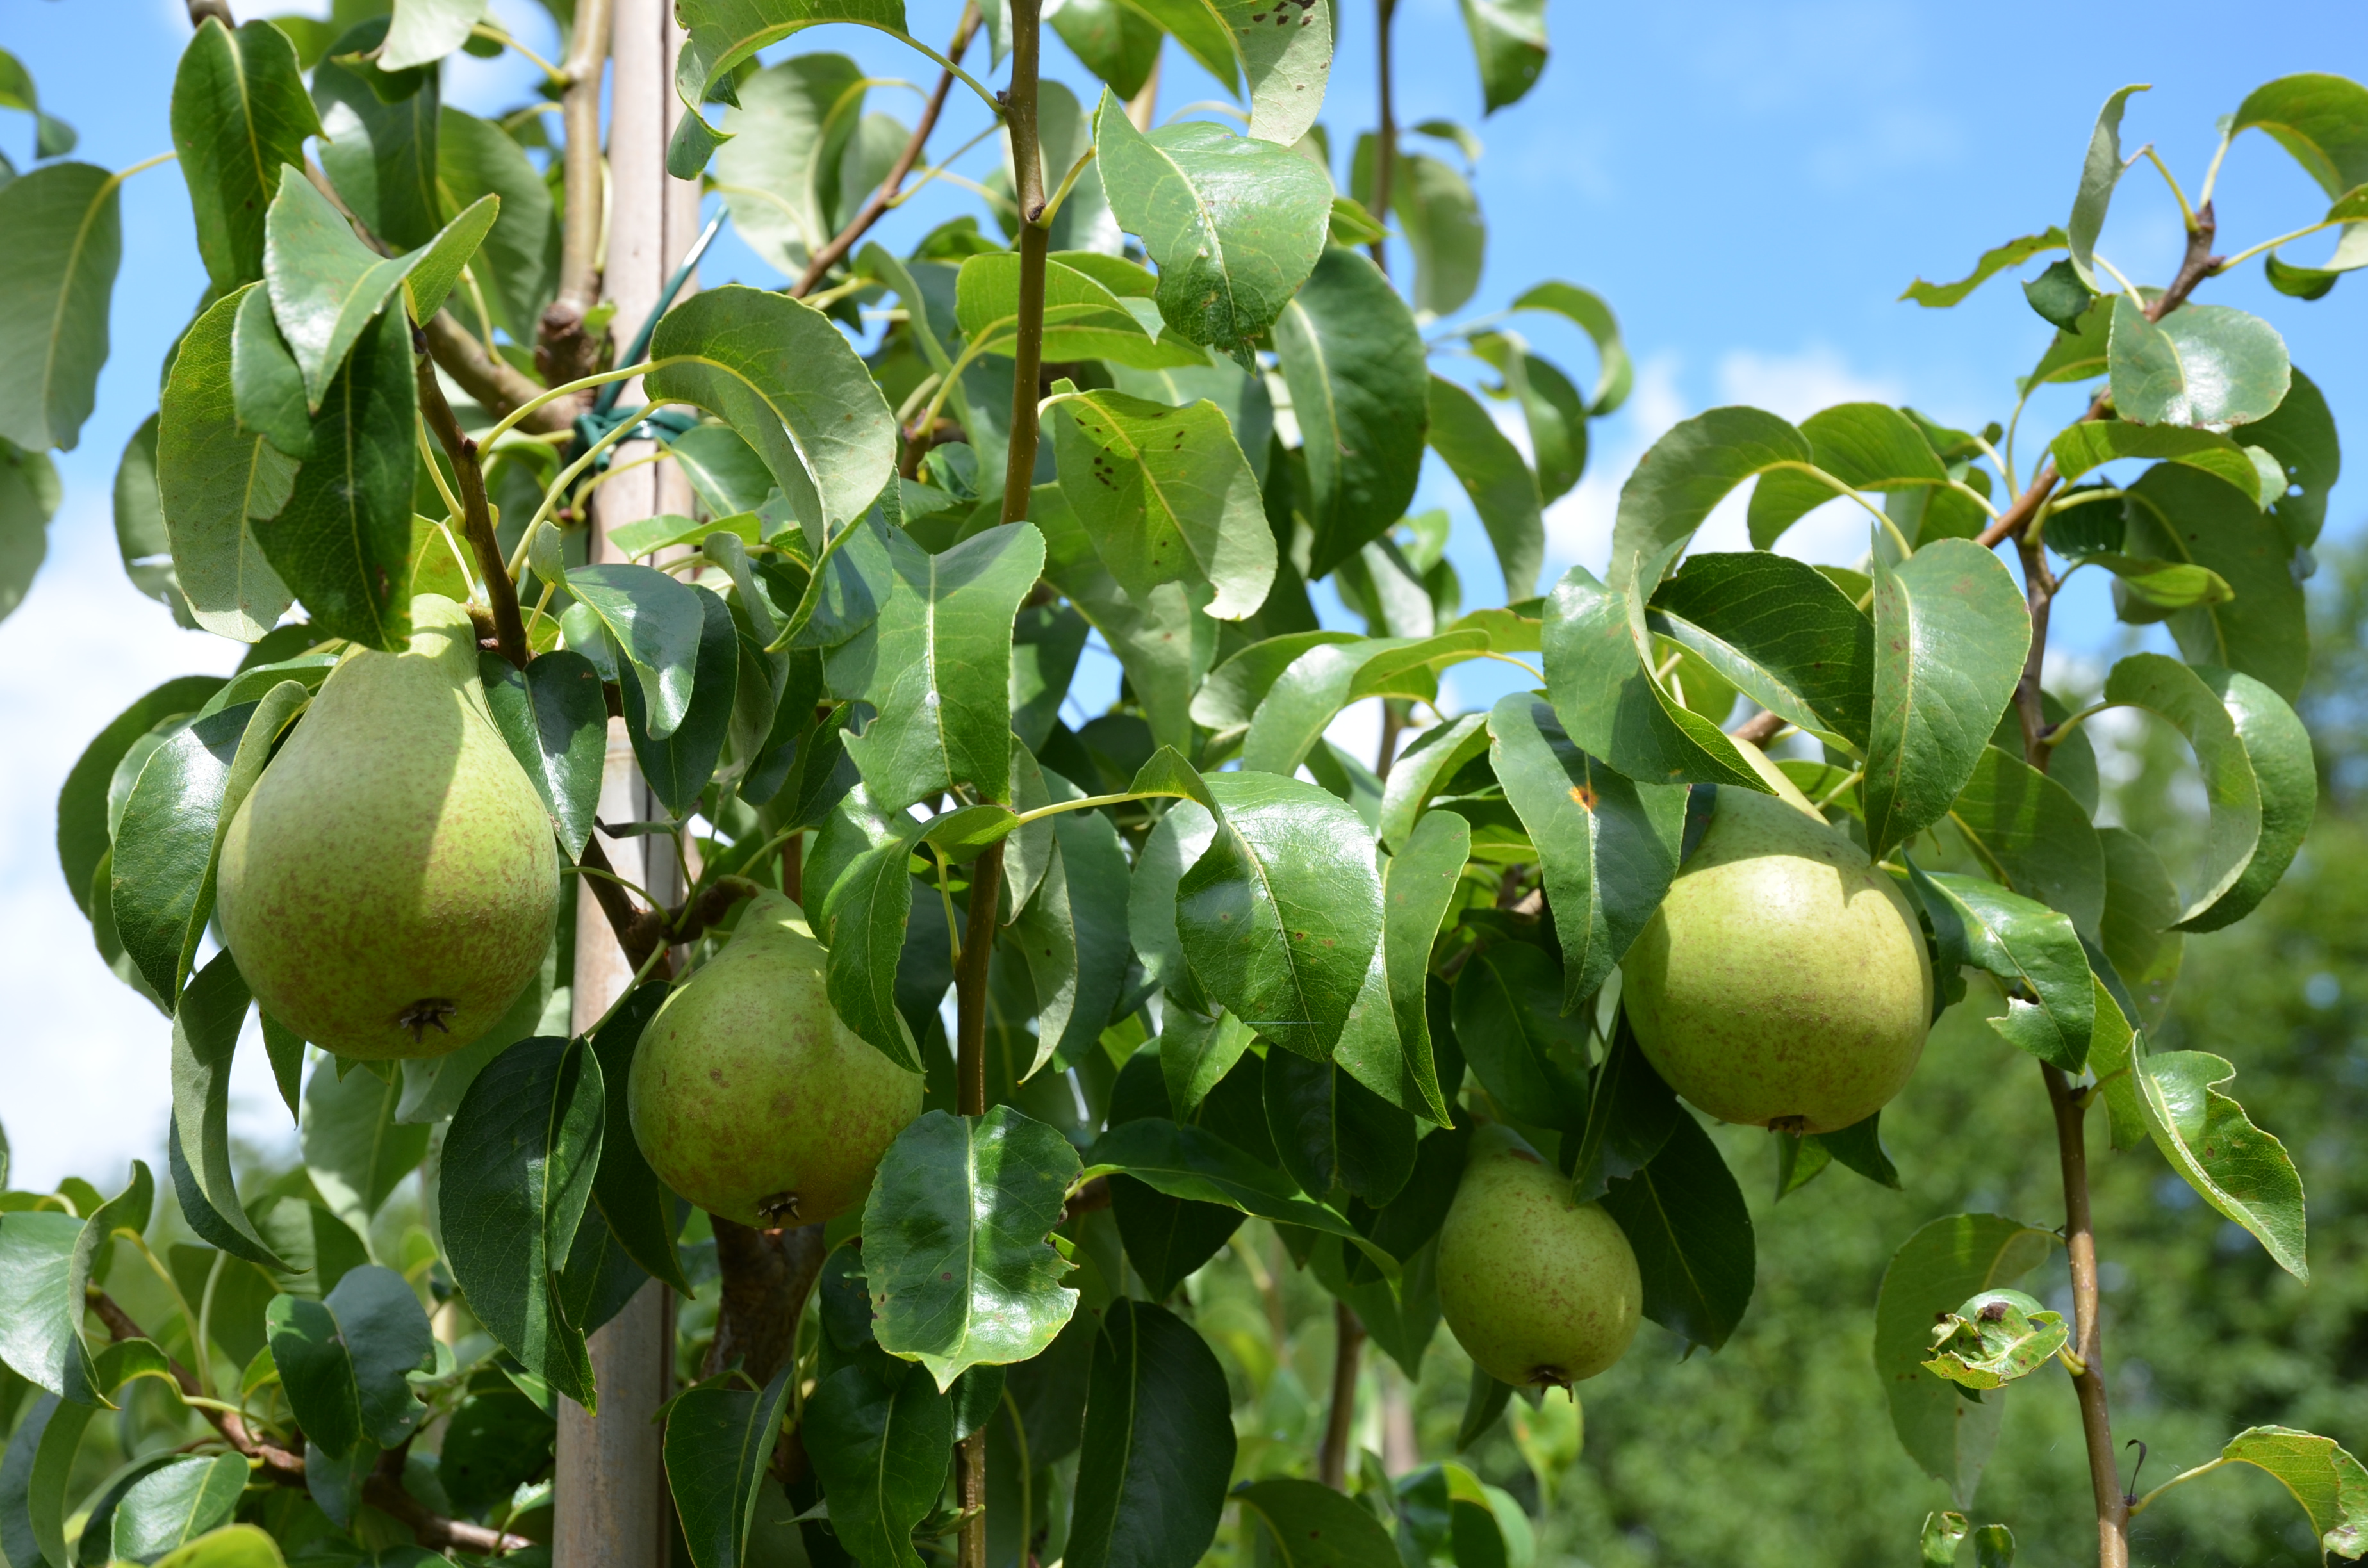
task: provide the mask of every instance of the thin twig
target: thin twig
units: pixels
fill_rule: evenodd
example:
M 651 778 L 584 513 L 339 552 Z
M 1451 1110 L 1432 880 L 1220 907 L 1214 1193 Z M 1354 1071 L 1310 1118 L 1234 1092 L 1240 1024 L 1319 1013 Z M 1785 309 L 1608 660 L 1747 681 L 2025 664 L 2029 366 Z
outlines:
M 531 656 L 514 584 L 509 577 L 495 532 L 474 441 L 463 432 L 442 392 L 432 358 L 427 356 L 426 334 L 414 331 L 421 414 L 450 461 L 460 493 L 461 523 L 493 615 L 498 650 L 513 665 L 523 669 Z
M 1319 1482 L 1337 1490 L 1345 1490 L 1348 1457 L 1353 1423 L 1360 1356 L 1367 1331 L 1348 1303 L 1335 1301 L 1336 1346 L 1332 1389 L 1326 1429 L 1319 1453 Z
M 1392 30 L 1395 0 L 1376 0 L 1378 99 L 1378 122 L 1375 143 L 1372 212 L 1377 221 L 1386 227 L 1392 194 L 1396 150 L 1396 130 L 1394 114 Z M 1386 278 L 1388 271 L 1386 234 L 1374 238 L 1369 248 L 1373 261 Z
M 817 252 L 790 292 L 792 298 L 805 298 L 831 267 L 844 259 L 861 237 L 890 210 L 904 182 L 926 148 L 956 77 L 951 66 L 943 70 L 905 145 L 890 172 L 849 223 Z M 967 5 L 947 52 L 949 60 L 960 62 L 983 18 L 975 3 Z
M 2076 1096 L 2061 1070 L 2043 1062 L 2042 1069 L 2055 1114 L 2066 1209 L 2065 1232 L 2074 1306 L 2074 1351 L 2083 1369 L 2074 1381 L 2089 1460 L 2099 1530 L 2100 1568 L 2128 1568 L 2127 1501 L 2121 1486 L 2112 1436 L 2101 1357 L 2098 1263 L 2089 1205 L 2083 1127 L 2085 1104 Z
M 546 381 L 555 383 L 575 380 L 589 371 L 598 358 L 598 346 L 585 330 L 586 318 L 597 303 L 602 281 L 598 263 L 606 218 L 600 120 L 604 66 L 610 44 L 612 0 L 577 0 L 568 50 L 560 68 L 569 85 L 562 99 L 564 130 L 562 247 L 556 295 L 538 324 L 537 365 Z M 571 408 L 559 419 L 563 426 L 577 412 Z

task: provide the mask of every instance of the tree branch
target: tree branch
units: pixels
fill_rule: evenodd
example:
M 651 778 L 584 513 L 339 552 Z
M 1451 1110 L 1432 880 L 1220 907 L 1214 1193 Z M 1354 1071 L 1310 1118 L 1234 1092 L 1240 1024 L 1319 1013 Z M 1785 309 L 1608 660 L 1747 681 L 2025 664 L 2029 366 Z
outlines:
M 452 465 L 461 503 L 463 530 L 484 585 L 494 623 L 498 651 L 512 665 L 523 669 L 531 655 L 516 592 L 495 529 L 475 442 L 463 432 L 442 392 L 434 364 L 427 352 L 427 335 L 415 329 L 416 369 L 421 414 Z
M 1396 131 L 1394 115 L 1392 31 L 1395 0 L 1376 0 L 1378 99 L 1378 124 L 1376 132 L 1372 214 L 1385 226 L 1392 195 Z M 1373 239 L 1368 249 L 1377 266 L 1387 278 L 1386 235 Z
M 956 965 L 958 1109 L 965 1117 L 983 1116 L 986 1108 L 985 1045 L 990 956 L 998 924 L 999 895 L 1003 878 L 1003 843 L 988 846 L 973 864 L 964 937 Z M 983 1426 L 956 1447 L 958 1503 L 964 1515 L 959 1540 L 959 1568 L 985 1568 L 987 1554 L 985 1526 L 985 1431 Z M 1024 6 L 1030 12 L 1023 37 L 1032 35 L 1035 0 L 1015 0 L 1015 14 Z
M 600 122 L 604 66 L 610 44 L 612 0 L 577 0 L 568 50 L 560 68 L 568 84 L 562 99 L 564 133 L 562 250 L 556 295 L 538 324 L 537 367 L 551 385 L 562 384 L 593 372 L 600 355 L 600 342 L 586 331 L 586 317 L 597 303 L 602 280 L 597 262 L 605 222 Z M 553 427 L 564 427 L 576 411 L 569 408 Z
M 1046 204 L 1038 115 L 1041 0 L 1012 0 L 1012 79 L 1006 98 L 1019 227 L 1020 272 L 1014 351 L 1015 371 L 1011 428 L 1001 521 L 1008 523 L 1024 519 L 1029 513 L 1039 437 L 1043 307 L 1050 232 L 1042 224 Z
M 1336 1345 L 1333 1381 L 1326 1429 L 1318 1457 L 1319 1482 L 1337 1490 L 1344 1490 L 1354 1414 L 1360 1353 L 1367 1335 L 1360 1320 L 1345 1301 L 1335 1301 Z
M 371 1475 L 364 1492 L 368 1501 L 411 1528 L 421 1545 L 432 1549 L 450 1547 L 483 1555 L 518 1550 L 530 1544 L 525 1538 L 432 1513 L 406 1492 L 398 1478 L 381 1473 Z M 250 1460 L 259 1461 L 266 1475 L 276 1483 L 294 1487 L 305 1486 L 305 1463 L 302 1456 L 255 1437 L 239 1414 L 201 1405 L 192 1405 L 233 1448 Z M 107 1292 L 94 1289 L 88 1294 L 89 1305 L 106 1325 L 114 1341 L 151 1338 Z M 185 1396 L 199 1397 L 199 1382 L 187 1367 L 168 1356 L 169 1371 Z
M 846 228 L 817 251 L 790 292 L 792 298 L 804 298 L 832 267 L 843 260 L 860 238 L 883 216 L 928 144 L 956 76 L 951 65 L 942 72 L 909 139 L 888 175 Z M 982 20 L 974 0 L 966 6 L 945 57 L 952 62 L 960 62 Z
M 423 326 L 428 352 L 438 364 L 469 396 L 496 416 L 504 416 L 541 395 L 546 389 L 505 360 L 488 354 L 483 344 L 447 312 L 440 312 Z M 546 403 L 522 420 L 523 427 L 540 434 L 565 431 L 586 404 L 586 397 L 580 395 Z
M 2073 1378 L 2089 1462 L 2099 1530 L 2100 1568 L 2127 1568 L 2127 1501 L 2120 1484 L 2103 1378 L 2097 1256 L 2089 1207 L 2083 1126 L 2086 1103 L 2075 1095 L 2063 1073 L 2052 1064 L 2041 1064 L 2055 1115 L 2066 1210 L 2065 1234 L 2074 1301 L 2073 1348 L 2083 1369 Z
M 713 1222 L 721 1279 L 719 1309 L 714 1335 L 700 1372 L 703 1377 L 716 1376 L 738 1360 L 747 1376 L 762 1387 L 795 1355 L 799 1320 L 826 1256 L 823 1224 L 814 1224 L 759 1230 L 716 1216 Z

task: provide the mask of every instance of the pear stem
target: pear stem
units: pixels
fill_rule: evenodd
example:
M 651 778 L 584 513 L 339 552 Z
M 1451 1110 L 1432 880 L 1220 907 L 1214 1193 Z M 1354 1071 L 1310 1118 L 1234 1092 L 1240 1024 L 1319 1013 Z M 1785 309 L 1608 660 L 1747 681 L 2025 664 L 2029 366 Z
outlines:
M 423 332 L 413 330 L 420 408 L 427 425 L 451 462 L 460 493 L 463 530 L 484 584 L 494 622 L 497 650 L 513 665 L 522 668 L 532 656 L 516 592 L 495 533 L 475 442 L 465 434 L 443 394 Z

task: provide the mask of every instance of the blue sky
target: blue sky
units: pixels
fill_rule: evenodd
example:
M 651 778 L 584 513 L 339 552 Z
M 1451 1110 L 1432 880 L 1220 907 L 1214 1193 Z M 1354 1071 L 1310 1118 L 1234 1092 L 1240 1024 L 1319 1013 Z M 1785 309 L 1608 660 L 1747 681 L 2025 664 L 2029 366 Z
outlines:
M 2214 121 L 2264 79 L 2304 69 L 2368 75 L 2368 32 L 2354 4 L 2290 4 L 2236 27 L 2222 7 L 2168 3 L 2072 33 L 2061 5 L 1996 4 L 1975 21 L 1964 8 L 1860 1 L 1552 7 L 1553 62 L 1526 100 L 1485 120 L 1455 0 L 1401 0 L 1398 119 L 1457 119 L 1486 143 L 1474 177 L 1489 226 L 1487 267 L 1473 312 L 1495 308 L 1543 277 L 1594 288 L 1618 311 L 1640 374 L 1629 408 L 1597 427 L 1588 479 L 1549 513 L 1550 576 L 1575 561 L 1601 565 L 1619 482 L 1650 438 L 1678 418 L 1723 403 L 1753 402 L 1795 418 L 1850 397 L 1903 401 L 1961 426 L 2000 417 L 2051 333 L 2003 277 L 1950 312 L 1897 302 L 1909 278 L 1959 277 L 1988 245 L 2064 221 L 2096 108 L 2116 86 L 2151 81 L 2124 122 L 2125 147 L 2151 142 L 2192 191 L 2215 142 Z M 86 737 L 140 691 L 172 674 L 230 667 L 236 646 L 180 631 L 123 582 L 110 534 L 108 494 L 123 442 L 153 407 L 160 359 L 194 305 L 200 278 L 186 197 L 169 165 L 130 182 L 110 361 L 79 448 L 57 457 L 66 493 L 41 577 L 0 633 L 0 698 L 22 738 L 0 769 L 0 983 L 14 1014 L 0 1052 L 0 1115 L 17 1146 L 17 1185 L 48 1185 L 73 1170 L 106 1182 L 162 1146 L 167 1026 L 101 969 L 59 878 L 51 844 L 55 790 Z M 119 168 L 165 149 L 172 70 L 189 29 L 180 0 L 14 0 L 0 40 L 33 71 L 46 108 L 82 132 L 76 157 Z M 2348 429 L 2368 411 L 2368 285 L 2354 278 L 2315 305 L 2274 295 L 2254 262 L 2202 296 L 2259 312 L 2279 326 Z M 2325 199 L 2282 151 L 2254 132 L 2237 142 L 2220 180 L 2221 248 L 2229 251 L 2313 221 Z M 2126 179 L 2100 248 L 2140 281 L 2166 280 L 2181 245 L 2177 213 L 2158 178 L 2142 165 Z M 1369 7 L 1352 7 L 1323 118 L 1341 155 L 1375 117 Z M 1454 509 L 1467 602 L 1496 602 L 1498 576 L 1467 507 L 1434 460 L 1418 503 Z M 516 62 L 455 59 L 447 101 L 490 112 L 526 101 L 533 77 Z M 844 50 L 877 75 L 928 81 L 930 66 L 875 34 L 829 28 L 793 40 L 794 50 Z M 2100 588 L 2087 585 L 2058 612 L 2059 643 L 2094 654 L 2118 645 Z M 1787 548 L 1840 562 L 1863 551 L 1863 531 L 1836 511 L 1804 523 Z M 286 1122 L 260 1071 L 238 1076 L 239 1127 L 256 1139 L 285 1139 Z M 1171 48 L 1161 115 L 1220 92 Z M 892 220 L 891 242 L 977 201 L 943 189 Z M 702 277 L 780 280 L 727 234 Z M 1531 335 L 1586 385 L 1593 364 L 1582 340 L 1542 326 Z M 2033 402 L 2026 452 L 2086 395 L 2060 391 Z M 952 0 L 909 0 L 914 32 L 940 44 L 953 21 Z M 496 14 L 540 49 L 550 27 L 529 0 L 496 0 Z M 956 146 L 984 122 L 979 106 L 956 95 L 937 145 Z M 0 113 L 0 147 L 21 167 L 31 160 L 30 120 Z M 2336 490 L 2329 532 L 2357 529 L 2357 483 Z M 1049 40 L 1046 67 L 1092 98 L 1090 80 Z M 914 95 L 881 88 L 872 106 L 910 120 Z M 983 146 L 957 167 L 984 176 L 996 154 Z M 1475 679 L 1458 695 L 1477 702 L 1497 689 Z

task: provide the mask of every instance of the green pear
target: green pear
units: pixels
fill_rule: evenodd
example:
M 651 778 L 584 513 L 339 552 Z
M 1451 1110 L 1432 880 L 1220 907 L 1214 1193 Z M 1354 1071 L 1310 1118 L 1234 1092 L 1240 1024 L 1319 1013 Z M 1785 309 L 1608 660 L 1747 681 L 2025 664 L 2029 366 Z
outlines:
M 634 1137 L 653 1168 L 676 1192 L 715 1215 L 757 1227 L 823 1222 L 860 1207 L 889 1143 L 920 1113 L 924 1079 L 896 1065 L 839 1019 L 826 997 L 825 954 L 796 903 L 768 891 L 744 909 L 729 943 L 667 998 L 644 1029 L 631 1066 L 629 1108 Z
M 471 1043 L 499 1019 L 540 971 L 554 929 L 560 884 L 557 852 L 546 807 L 491 721 L 478 677 L 474 627 L 453 601 L 423 594 L 413 602 L 414 633 L 408 653 L 355 651 L 337 665 L 232 820 L 221 846 L 216 903 L 225 943 L 262 1007 L 304 1039 L 343 1056 L 371 1060 L 436 1056 Z
M 1731 787 L 1720 790 L 1710 826 L 1622 962 L 1624 1006 L 1644 1053 L 1668 1084 L 1700 1108 L 1725 1121 L 1817 1133 L 1848 1127 L 1876 1112 L 1904 1086 L 1920 1056 L 1931 1016 L 1933 980 L 1925 941 L 1907 898 L 1862 849 L 1802 804 Z
M 1598 1204 L 1574 1202 L 1570 1183 L 1518 1135 L 1501 1125 L 1486 1125 L 1474 1133 L 1465 1169 L 1439 1234 L 1435 1274 L 1441 1313 L 1469 1357 L 1488 1374 L 1511 1385 L 1566 1386 L 1605 1371 L 1625 1353 L 1642 1319 L 1642 1285 L 1634 1252 L 1618 1223 Z

